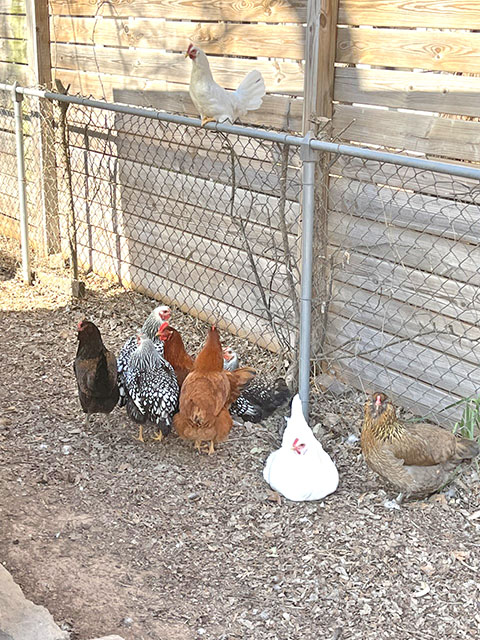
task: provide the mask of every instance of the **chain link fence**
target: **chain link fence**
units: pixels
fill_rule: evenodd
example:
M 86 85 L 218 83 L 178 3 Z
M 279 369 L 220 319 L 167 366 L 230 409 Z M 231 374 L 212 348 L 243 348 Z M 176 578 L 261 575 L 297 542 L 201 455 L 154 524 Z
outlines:
M 302 162 L 298 146 L 241 135 L 201 129 L 189 125 L 78 104 L 68 105 L 28 96 L 23 101 L 29 228 L 34 261 L 59 253 L 78 279 L 89 270 L 132 287 L 182 310 L 295 360 L 298 340 L 300 284 Z M 339 153 L 322 156 L 324 188 L 317 188 L 317 216 L 314 227 L 313 362 L 321 378 L 332 376 L 357 389 L 387 391 L 399 402 L 417 413 L 450 426 L 461 414 L 462 406 L 453 404 L 478 393 L 480 386 L 479 361 L 480 279 L 477 266 L 480 262 L 479 181 L 473 177 L 461 178 L 425 168 L 401 166 L 392 162 L 363 159 Z M 16 177 L 11 95 L 2 91 L 2 151 L 0 237 L 7 243 L 17 236 Z
M 0 156 L 1 160 L 0 167 L 0 251 L 1 255 L 0 270 L 0 282 L 15 275 L 20 262 L 19 240 L 20 236 L 18 205 L 18 191 L 16 157 L 15 125 L 13 109 L 12 93 L 1 91 L 0 96 Z
M 451 425 L 461 414 L 463 406 L 449 406 L 462 399 L 478 395 L 480 388 L 480 277 L 478 269 L 480 254 L 480 184 L 477 180 L 350 157 L 333 158 L 330 170 L 328 228 L 329 250 L 329 286 L 330 294 L 325 355 L 330 369 L 358 388 L 385 390 L 401 400 L 416 413 Z

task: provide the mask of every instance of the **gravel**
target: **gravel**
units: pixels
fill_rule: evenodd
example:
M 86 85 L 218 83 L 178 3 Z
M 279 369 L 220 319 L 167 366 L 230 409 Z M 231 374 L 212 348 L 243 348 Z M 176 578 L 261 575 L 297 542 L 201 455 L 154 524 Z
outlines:
M 201 455 L 174 434 L 161 443 L 135 441 L 136 428 L 121 409 L 115 409 L 108 422 L 100 415 L 84 426 L 71 365 L 76 351 L 76 323 L 85 316 L 97 323 L 108 347 L 117 351 L 157 303 L 90 274 L 86 278 L 87 298 L 72 303 L 66 271 L 38 267 L 33 288 L 21 283 L 13 259 L 1 251 L 0 315 L 0 557 L 29 599 L 47 607 L 58 623 L 71 630 L 72 640 L 84 640 L 100 635 L 118 634 L 127 640 L 190 639 L 349 639 L 476 638 L 480 621 L 480 509 L 480 485 L 477 465 L 468 466 L 444 493 L 390 510 L 383 505 L 396 496 L 363 464 L 358 440 L 363 400 L 357 392 L 328 397 L 315 385 L 310 421 L 340 471 L 338 492 L 317 503 L 291 503 L 272 492 L 262 479 L 262 467 L 269 453 L 279 445 L 284 415 L 276 415 L 261 425 L 237 425 L 214 456 Z M 277 357 L 234 337 L 228 340 L 245 362 L 268 374 L 278 371 Z M 192 353 L 203 343 L 207 325 L 174 310 L 174 325 L 181 331 Z

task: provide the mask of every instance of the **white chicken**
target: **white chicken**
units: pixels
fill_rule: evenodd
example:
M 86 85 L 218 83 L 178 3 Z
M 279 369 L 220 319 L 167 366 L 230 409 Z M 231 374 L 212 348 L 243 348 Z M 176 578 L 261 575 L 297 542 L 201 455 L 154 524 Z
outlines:
M 244 116 L 249 111 L 257 109 L 261 106 L 263 97 L 265 93 L 265 86 L 263 78 L 259 71 L 253 70 L 248 73 L 235 91 L 227 91 L 216 83 L 212 75 L 206 54 L 200 49 L 192 44 L 190 44 L 185 55 L 192 60 L 192 67 L 189 91 L 192 100 L 200 115 L 202 122 L 202 126 L 209 122 L 224 122 L 228 120 L 233 124 L 237 118 Z
M 287 420 L 287 425 L 283 436 L 281 448 L 271 453 L 267 460 L 263 473 L 264 478 L 271 488 L 292 501 L 318 500 L 335 491 L 338 485 L 339 478 L 337 469 L 331 458 L 323 449 L 321 444 L 315 437 L 304 417 L 300 398 L 298 394 L 292 400 L 291 415 Z

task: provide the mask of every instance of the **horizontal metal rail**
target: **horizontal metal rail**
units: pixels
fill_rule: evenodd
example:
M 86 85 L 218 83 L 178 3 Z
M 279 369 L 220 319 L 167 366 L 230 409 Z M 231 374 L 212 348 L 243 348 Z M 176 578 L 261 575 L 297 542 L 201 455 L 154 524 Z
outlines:
M 300 147 L 307 146 L 316 151 L 350 156 L 378 162 L 385 163 L 455 176 L 461 178 L 480 180 L 480 170 L 473 167 L 379 151 L 352 145 L 322 141 L 283 133 L 268 131 L 256 128 L 220 123 L 208 123 L 205 128 L 211 130 L 227 133 Z M 139 107 L 118 103 L 111 103 L 77 96 L 65 95 L 49 91 L 16 86 L 16 91 L 20 94 L 111 111 L 154 119 L 161 121 L 191 126 L 199 128 L 203 125 L 199 119 L 169 113 L 150 108 Z M 12 91 L 14 86 L 0 83 L 0 90 Z

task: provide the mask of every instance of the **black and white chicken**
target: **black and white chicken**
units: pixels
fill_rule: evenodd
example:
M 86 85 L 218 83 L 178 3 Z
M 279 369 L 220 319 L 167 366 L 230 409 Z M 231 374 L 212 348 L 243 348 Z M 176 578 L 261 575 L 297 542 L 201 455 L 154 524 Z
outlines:
M 230 412 L 235 415 L 253 423 L 258 423 L 269 417 L 277 410 L 289 402 L 292 397 L 292 395 L 284 379 L 279 377 L 272 381 L 264 381 L 259 377 L 252 380 L 244 389 L 239 397 L 230 407 Z M 228 347 L 223 349 L 224 367 L 226 370 L 233 371 L 238 368 L 240 363 L 238 355 L 232 348 Z
M 150 339 L 154 344 L 159 353 L 163 356 L 164 350 L 164 342 L 158 338 L 158 330 L 163 323 L 168 324 L 171 316 L 171 308 L 165 305 L 161 305 L 154 308 L 145 321 L 140 332 Z M 125 378 L 127 374 L 129 363 L 132 355 L 138 346 L 137 341 L 137 334 L 127 340 L 121 350 L 117 360 L 118 381 L 119 393 L 120 393 L 119 406 L 123 406 L 126 404 L 125 385 Z
M 144 334 L 139 334 L 136 339 L 137 345 L 131 357 L 124 377 L 125 401 L 128 416 L 139 425 L 138 439 L 143 442 L 143 425 L 149 422 L 159 426 L 159 431 L 154 439 L 159 440 L 170 433 L 171 429 L 173 416 L 178 409 L 179 387 L 173 367 L 165 360 L 152 340 Z

